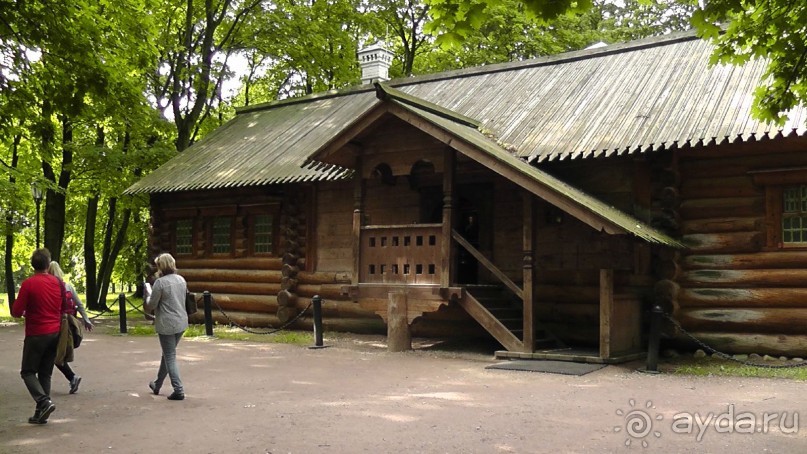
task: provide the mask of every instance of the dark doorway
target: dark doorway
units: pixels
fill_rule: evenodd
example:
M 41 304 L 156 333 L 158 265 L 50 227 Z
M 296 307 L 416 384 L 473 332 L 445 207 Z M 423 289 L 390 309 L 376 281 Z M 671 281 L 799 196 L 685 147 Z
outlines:
M 456 230 L 476 249 L 489 258 L 492 250 L 492 240 L 493 224 L 492 207 L 493 193 L 491 184 L 470 184 L 457 186 L 457 219 Z M 480 284 L 480 266 L 478 260 L 468 251 L 459 246 L 457 250 L 456 277 L 457 283 L 464 284 Z

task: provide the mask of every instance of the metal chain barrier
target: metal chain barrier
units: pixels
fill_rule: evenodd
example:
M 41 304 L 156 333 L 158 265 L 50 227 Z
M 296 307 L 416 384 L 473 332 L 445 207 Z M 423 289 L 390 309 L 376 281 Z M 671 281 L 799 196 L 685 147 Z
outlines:
M 141 304 L 138 306 L 133 303 L 124 295 L 127 304 L 133 308 L 138 312 L 144 315 L 144 316 L 148 316 L 151 314 L 147 314 L 144 310 L 143 312 L 142 308 L 145 304 Z
M 296 316 L 280 327 L 266 332 L 262 331 L 256 331 L 239 324 L 230 318 L 230 316 L 219 306 L 211 294 L 211 301 L 222 315 L 227 319 L 229 325 L 234 326 L 244 331 L 252 334 L 267 335 L 276 333 L 285 329 L 295 322 L 302 318 L 311 307 L 313 303 L 309 303 L 309 305 Z
M 705 352 L 710 353 L 722 359 L 748 366 L 769 369 L 782 369 L 807 367 L 807 361 L 803 361 L 799 363 L 795 364 L 775 365 L 754 363 L 746 360 L 742 360 L 735 358 L 731 355 L 719 351 L 698 339 L 684 329 L 677 320 L 675 320 L 672 316 L 665 313 L 664 317 L 673 324 L 676 328 L 702 348 Z
M 228 324 L 251 334 L 266 335 L 274 334 L 284 330 L 297 321 L 303 318 L 308 310 L 311 308 L 313 303 L 311 303 L 297 315 L 282 326 L 278 328 L 267 331 L 257 331 L 237 323 L 216 303 L 215 299 L 211 297 L 211 301 L 222 315 L 227 319 Z M 127 304 L 145 316 L 150 315 L 142 310 L 143 305 L 137 306 L 124 295 Z M 101 313 L 111 312 L 107 310 Z

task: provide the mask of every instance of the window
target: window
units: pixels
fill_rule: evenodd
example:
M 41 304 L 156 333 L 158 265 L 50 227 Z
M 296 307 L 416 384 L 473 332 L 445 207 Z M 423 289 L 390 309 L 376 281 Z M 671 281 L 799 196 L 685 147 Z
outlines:
M 777 250 L 785 248 L 802 248 L 807 247 L 807 182 L 807 168 L 798 168 L 769 169 L 749 171 L 755 184 L 764 188 L 765 193 L 764 244 L 764 250 Z
M 803 243 L 807 242 L 807 185 L 785 187 L 783 191 L 782 230 L 782 240 L 784 244 Z
M 217 205 L 189 208 L 182 207 L 165 210 L 161 215 L 166 219 L 165 227 L 168 231 L 164 241 L 170 241 L 170 249 L 176 256 L 211 257 L 221 258 L 254 256 L 271 257 L 278 253 L 280 233 L 280 203 L 271 202 L 245 206 L 233 204 L 229 205 Z
M 212 247 L 212 253 L 217 254 L 226 254 L 231 252 L 232 248 L 232 217 L 222 217 L 221 216 L 213 218 L 212 231 L 212 239 L 211 243 Z
M 272 215 L 268 214 L 259 214 L 254 216 L 254 222 L 253 226 L 254 230 L 254 237 L 253 252 L 257 254 L 266 253 L 271 253 L 275 250 L 273 249 L 274 229 L 274 220 Z
M 177 255 L 188 254 L 193 254 L 193 219 L 181 219 L 176 221 L 175 230 L 175 252 Z

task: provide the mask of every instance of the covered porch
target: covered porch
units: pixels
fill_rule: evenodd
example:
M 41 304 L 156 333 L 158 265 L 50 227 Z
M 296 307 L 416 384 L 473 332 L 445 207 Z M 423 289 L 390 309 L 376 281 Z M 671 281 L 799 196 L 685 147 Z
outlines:
M 403 350 L 409 346 L 409 328 L 415 319 L 449 305 L 458 306 L 504 347 L 496 356 L 504 358 L 539 358 L 597 362 L 619 362 L 641 356 L 641 297 L 624 289 L 653 285 L 646 276 L 632 277 L 639 263 L 647 264 L 649 248 L 633 251 L 633 243 L 658 243 L 674 247 L 677 243 L 652 228 L 510 155 L 489 137 L 479 132 L 479 124 L 414 100 L 387 87 L 378 86 L 378 96 L 384 101 L 310 158 L 313 163 L 335 165 L 353 170 L 352 259 L 351 283 L 342 289 L 354 302 L 382 317 L 387 325 L 390 345 Z M 596 247 L 583 252 L 586 270 L 597 272 L 596 319 L 598 333 L 593 338 L 596 348 L 586 344 L 583 349 L 564 340 L 565 336 L 542 323 L 543 293 L 547 278 L 541 271 L 564 260 L 546 259 L 536 244 L 548 241 L 541 230 L 551 207 L 589 231 L 574 244 L 576 251 L 584 249 L 587 238 L 595 238 Z M 497 241 L 469 237 L 464 230 L 465 213 L 458 195 L 458 185 L 483 184 L 493 180 L 505 182 L 514 197 L 506 199 L 512 213 L 504 215 L 497 199 L 480 217 Z M 491 286 L 509 293 L 507 312 L 493 305 L 485 292 Z M 484 281 L 471 279 L 463 270 L 463 259 L 470 258 L 485 277 Z M 407 136 L 408 147 L 394 139 Z M 409 185 L 402 184 L 397 178 L 405 178 Z M 554 270 L 565 271 L 562 264 Z

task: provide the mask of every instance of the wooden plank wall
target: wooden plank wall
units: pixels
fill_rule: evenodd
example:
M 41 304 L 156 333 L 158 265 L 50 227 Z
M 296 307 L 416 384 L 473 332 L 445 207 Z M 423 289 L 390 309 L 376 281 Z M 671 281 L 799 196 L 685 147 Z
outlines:
M 681 154 L 678 158 L 678 172 L 680 176 L 680 228 L 683 240 L 691 247 L 678 258 L 679 269 L 674 280 L 681 285 L 674 306 L 674 315 L 686 330 L 713 347 L 728 353 L 761 353 L 800 356 L 807 355 L 807 270 L 807 249 L 766 248 L 767 228 L 781 228 L 766 225 L 765 188 L 755 185 L 749 172 L 767 169 L 807 167 L 807 145 L 803 139 L 786 142 L 776 140 L 738 146 L 728 153 L 722 148 L 708 148 Z M 677 339 L 686 340 L 681 334 Z
M 611 354 L 640 347 L 639 327 L 640 309 L 646 299 L 653 282 L 647 272 L 635 270 L 635 241 L 629 237 L 603 234 L 543 201 L 536 204 L 535 271 L 536 318 L 562 340 L 573 345 L 597 347 L 600 341 L 600 269 L 614 269 L 614 300 L 618 302 L 611 321 L 614 332 L 620 333 L 612 340 L 616 349 Z M 544 169 L 576 187 L 628 213 L 642 210 L 635 202 L 638 197 L 634 194 L 635 163 L 625 159 L 606 161 L 588 161 L 550 165 Z

